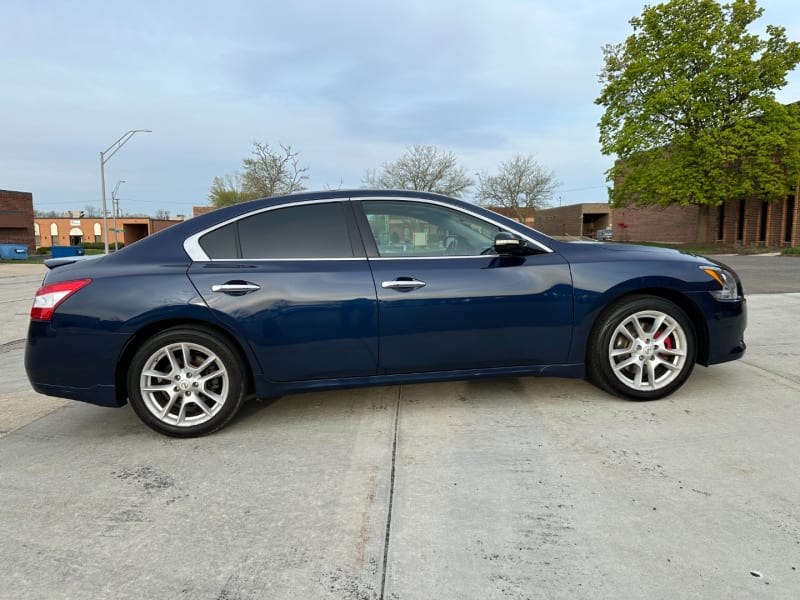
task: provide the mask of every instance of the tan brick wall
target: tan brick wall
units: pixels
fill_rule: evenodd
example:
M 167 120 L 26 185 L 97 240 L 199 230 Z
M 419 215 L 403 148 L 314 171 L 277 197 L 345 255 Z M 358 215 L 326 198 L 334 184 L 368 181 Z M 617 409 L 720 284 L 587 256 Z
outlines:
M 73 228 L 80 229 L 82 236 L 82 242 L 103 242 L 103 218 L 84 218 L 80 219 L 60 218 L 36 218 L 35 222 L 39 227 L 40 233 L 39 246 L 70 246 L 70 232 Z M 109 237 L 109 244 L 113 245 L 115 241 L 126 244 L 140 238 L 138 236 L 131 240 L 126 240 L 124 230 L 126 225 L 133 225 L 144 226 L 145 232 L 150 232 L 150 218 L 118 218 L 116 222 L 116 229 L 123 230 L 119 233 L 114 232 L 114 218 L 108 218 Z M 58 233 L 54 240 L 51 233 L 53 224 L 57 229 Z M 100 234 L 95 234 L 95 230 L 99 230 Z

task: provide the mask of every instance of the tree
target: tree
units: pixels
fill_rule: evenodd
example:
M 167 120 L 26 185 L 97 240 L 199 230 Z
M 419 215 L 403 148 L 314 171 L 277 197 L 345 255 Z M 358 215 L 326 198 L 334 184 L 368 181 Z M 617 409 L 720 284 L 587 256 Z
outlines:
M 241 173 L 235 172 L 222 177 L 214 177 L 209 193 L 209 199 L 213 206 L 218 208 L 250 200 L 257 198 L 257 196 L 249 196 L 243 191 L 241 183 Z
M 281 151 L 274 151 L 266 144 L 254 142 L 253 158 L 246 158 L 243 162 L 242 188 L 245 194 L 257 197 L 271 197 L 275 195 L 287 194 L 304 190 L 302 182 L 308 179 L 308 167 L 299 167 L 298 152 L 293 152 L 290 145 L 279 144 Z
M 154 218 L 158 220 L 168 220 L 170 217 L 170 211 L 166 209 L 162 208 L 161 208 L 156 211 L 155 216 Z
M 393 163 L 384 163 L 380 172 L 368 169 L 363 182 L 369 187 L 426 191 L 458 197 L 474 183 L 466 174 L 466 170 L 458 165 L 456 156 L 452 152 L 440 150 L 431 145 L 414 145 L 407 148 L 404 154 Z
M 557 183 L 553 172 L 547 170 L 542 166 L 531 156 L 517 155 L 510 160 L 500 164 L 498 175 L 485 175 L 480 178 L 478 198 L 483 203 L 512 209 L 519 220 L 523 223 L 530 212 L 543 208 L 547 205 L 547 201 L 551 198 Z
M 302 182 L 308 179 L 308 168 L 299 166 L 299 153 L 292 150 L 291 145 L 279 144 L 280 150 L 272 150 L 268 144 L 253 141 L 252 157 L 243 159 L 242 170 L 222 177 L 214 177 L 209 193 L 209 199 L 216 208 L 258 198 L 269 197 L 301 191 L 305 189 Z
M 783 106 L 775 100 L 775 91 L 786 85 L 786 76 L 800 61 L 800 44 L 787 40 L 784 28 L 767 25 L 765 40 L 750 31 L 752 23 L 764 13 L 753 0 L 734 0 L 724 6 L 712 0 L 672 0 L 655 6 L 646 6 L 641 16 L 629 20 L 634 32 L 624 43 L 604 46 L 604 67 L 599 78 L 604 87 L 595 103 L 606 108 L 599 124 L 602 152 L 619 158 L 606 176 L 615 186 L 609 192 L 612 205 L 637 204 L 649 205 L 696 204 L 705 207 L 721 204 L 727 200 L 757 197 L 772 201 L 784 199 L 800 178 L 800 109 L 798 105 Z

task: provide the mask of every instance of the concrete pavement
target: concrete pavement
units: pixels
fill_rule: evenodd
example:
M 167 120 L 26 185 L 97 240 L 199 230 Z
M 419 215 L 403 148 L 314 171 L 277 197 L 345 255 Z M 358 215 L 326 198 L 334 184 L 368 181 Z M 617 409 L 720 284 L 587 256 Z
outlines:
M 800 484 L 794 475 L 800 450 L 798 349 L 800 294 L 750 295 L 749 351 L 743 360 L 696 371 L 682 390 L 662 402 L 634 403 L 613 398 L 582 381 L 530 378 L 393 387 L 300 395 L 246 406 L 242 416 L 213 437 L 178 441 L 156 435 L 141 424 L 129 408 L 115 410 L 71 403 L 0 438 L 0 599 L 10 598 L 411 599 L 636 598 L 796 598 L 800 593 L 800 520 L 796 507 Z M 22 345 L 8 342 L 2 355 L 1 414 L 15 395 L 34 405 L 47 399 L 20 388 Z

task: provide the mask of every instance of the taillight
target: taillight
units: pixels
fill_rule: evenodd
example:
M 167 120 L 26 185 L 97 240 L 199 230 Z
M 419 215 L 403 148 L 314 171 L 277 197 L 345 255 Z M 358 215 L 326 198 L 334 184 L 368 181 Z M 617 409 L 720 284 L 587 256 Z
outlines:
M 57 307 L 70 296 L 82 288 L 91 283 L 91 279 L 76 280 L 56 283 L 42 286 L 36 293 L 30 315 L 32 320 L 38 320 L 49 321 L 54 313 Z

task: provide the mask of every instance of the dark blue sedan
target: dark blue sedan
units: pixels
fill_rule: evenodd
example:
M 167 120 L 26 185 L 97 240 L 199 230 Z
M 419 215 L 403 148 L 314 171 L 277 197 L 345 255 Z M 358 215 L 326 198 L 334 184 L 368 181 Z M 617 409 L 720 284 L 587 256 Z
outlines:
M 33 304 L 25 361 L 28 377 L 37 392 L 117 408 L 129 401 L 140 418 L 151 428 L 170 436 L 195 436 L 218 430 L 234 416 L 248 396 L 273 397 L 300 391 L 485 377 L 539 375 L 587 378 L 609 393 L 639 400 L 659 399 L 681 387 L 697 362 L 707 366 L 743 356 L 746 307 L 738 277 L 730 269 L 709 259 L 663 249 L 592 242 L 560 242 L 489 210 L 435 194 L 402 191 L 340 190 L 272 198 L 226 207 L 174 226 L 111 255 L 92 259 L 54 259 Z

